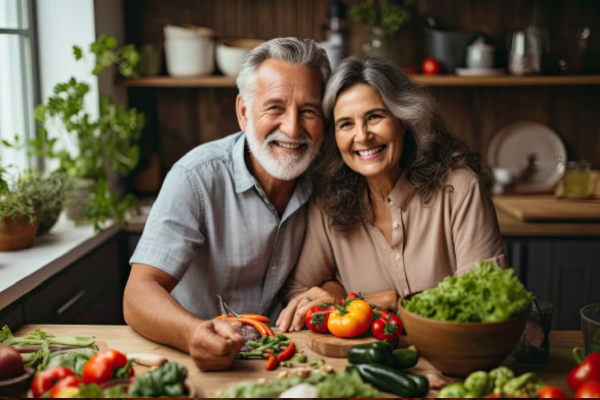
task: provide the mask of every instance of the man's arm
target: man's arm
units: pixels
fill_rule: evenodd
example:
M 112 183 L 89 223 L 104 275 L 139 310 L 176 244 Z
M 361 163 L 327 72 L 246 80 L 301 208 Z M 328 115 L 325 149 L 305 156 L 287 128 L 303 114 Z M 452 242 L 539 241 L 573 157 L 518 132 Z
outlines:
M 244 343 L 242 338 L 237 330 L 226 322 L 218 320 L 204 321 L 195 317 L 184 309 L 170 294 L 177 284 L 177 280 L 162 270 L 147 265 L 134 263 L 126 288 L 124 298 L 124 314 L 127 324 L 144 336 L 154 341 L 172 346 L 190 354 L 201 371 L 220 370 L 228 368 Z

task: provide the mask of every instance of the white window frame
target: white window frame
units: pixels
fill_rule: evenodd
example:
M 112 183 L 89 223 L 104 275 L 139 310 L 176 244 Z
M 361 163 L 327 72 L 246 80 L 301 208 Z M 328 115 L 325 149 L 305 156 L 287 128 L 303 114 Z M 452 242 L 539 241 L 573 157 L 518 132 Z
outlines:
M 24 132 L 0 132 L 0 139 L 13 142 L 14 134 L 19 134 L 21 144 L 26 140 L 35 137 L 36 125 L 33 114 L 35 108 L 40 102 L 40 86 L 38 56 L 37 39 L 36 0 L 17 0 L 17 12 L 19 21 L 27 21 L 27 28 L 9 28 L 0 26 L 0 35 L 16 35 L 19 39 L 19 54 L 22 71 L 21 88 L 23 94 L 22 115 L 21 115 L 23 126 L 26 127 Z M 15 164 L 20 171 L 31 168 L 42 169 L 43 160 L 28 158 L 24 149 L 18 155 L 16 150 L 8 148 L 0 143 L 0 158 L 4 153 L 10 160 L 16 160 Z M 3 157 L 3 164 L 9 164 Z M 29 39 L 29 49 L 25 44 Z

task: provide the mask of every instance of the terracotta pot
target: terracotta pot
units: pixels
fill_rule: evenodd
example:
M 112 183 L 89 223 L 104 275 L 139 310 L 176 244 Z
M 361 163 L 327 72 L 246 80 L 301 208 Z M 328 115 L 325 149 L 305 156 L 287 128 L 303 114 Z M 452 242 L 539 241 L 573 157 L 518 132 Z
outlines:
M 470 373 L 481 370 L 488 370 L 498 367 L 516 346 L 524 330 L 528 318 L 527 314 L 498 323 L 462 323 L 446 322 L 425 318 L 409 312 L 400 305 L 399 314 L 409 339 L 416 347 L 420 355 L 424 357 L 433 366 L 445 375 L 462 378 L 467 377 Z
M 13 222 L 13 218 L 7 217 L 3 219 L 4 226 L 0 228 L 0 251 L 11 251 L 27 249 L 33 246 L 39 224 L 39 220 L 38 218 L 32 226 L 27 218 L 19 217 Z

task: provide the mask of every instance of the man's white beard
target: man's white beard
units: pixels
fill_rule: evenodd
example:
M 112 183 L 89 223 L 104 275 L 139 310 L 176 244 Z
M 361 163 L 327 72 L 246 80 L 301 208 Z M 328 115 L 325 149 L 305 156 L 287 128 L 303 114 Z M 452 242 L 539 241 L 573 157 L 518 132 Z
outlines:
M 279 130 L 276 130 L 269 134 L 262 143 L 255 135 L 252 117 L 248 117 L 248 124 L 246 132 L 246 137 L 250 151 L 263 168 L 272 176 L 277 179 L 285 181 L 290 181 L 295 179 L 302 175 L 309 167 L 311 163 L 317 155 L 320 142 L 315 144 L 308 134 L 305 131 L 299 138 L 293 139 L 289 137 Z M 276 154 L 272 146 L 277 146 L 276 141 L 286 142 L 292 144 L 302 144 L 307 145 L 299 150 L 297 155 Z

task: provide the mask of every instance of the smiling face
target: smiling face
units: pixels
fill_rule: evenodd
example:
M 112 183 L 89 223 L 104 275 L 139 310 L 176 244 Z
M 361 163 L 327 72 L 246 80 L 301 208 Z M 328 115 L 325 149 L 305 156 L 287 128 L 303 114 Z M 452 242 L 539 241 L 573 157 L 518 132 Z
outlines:
M 252 104 L 246 104 L 243 98 L 238 98 L 238 115 L 242 129 L 246 132 L 247 141 L 252 155 L 271 176 L 284 181 L 293 180 L 305 172 L 316 155 L 323 135 L 323 122 L 321 104 L 323 85 L 323 77 L 318 70 L 276 60 L 267 60 L 258 69 L 256 75 L 256 90 L 252 99 Z
M 360 83 L 340 93 L 334 107 L 335 134 L 336 142 L 345 163 L 354 171 L 366 177 L 371 178 L 391 174 L 398 169 L 403 147 L 404 125 L 387 108 L 378 92 L 366 84 Z

